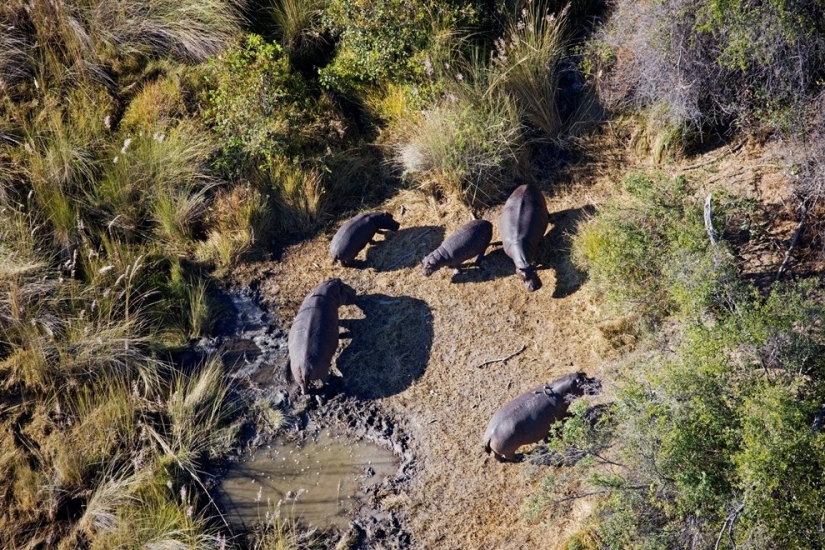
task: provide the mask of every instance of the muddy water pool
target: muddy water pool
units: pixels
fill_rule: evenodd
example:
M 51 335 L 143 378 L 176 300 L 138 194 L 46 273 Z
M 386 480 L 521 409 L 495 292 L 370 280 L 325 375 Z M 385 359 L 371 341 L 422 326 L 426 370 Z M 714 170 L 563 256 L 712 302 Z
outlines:
M 361 489 L 380 483 L 385 477 L 394 475 L 398 471 L 399 461 L 389 450 L 365 441 L 354 441 L 342 436 L 334 436 L 327 430 L 322 430 L 315 439 L 310 439 L 300 444 L 274 444 L 262 447 L 230 468 L 218 491 L 218 498 L 228 520 L 235 525 L 244 528 L 267 521 L 274 514 L 321 528 L 332 526 L 346 527 L 351 512 L 357 499 L 362 496 Z

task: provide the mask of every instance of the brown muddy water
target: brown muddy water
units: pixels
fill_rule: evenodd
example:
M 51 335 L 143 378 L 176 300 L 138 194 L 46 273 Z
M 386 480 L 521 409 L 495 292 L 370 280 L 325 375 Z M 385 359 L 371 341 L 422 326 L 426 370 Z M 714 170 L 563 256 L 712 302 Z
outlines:
M 323 529 L 332 526 L 346 527 L 356 501 L 363 496 L 362 489 L 378 484 L 386 477 L 398 472 L 399 462 L 390 450 L 365 441 L 354 441 L 345 437 L 333 435 L 329 430 L 322 430 L 315 439 L 309 439 L 299 444 L 287 443 L 264 446 L 229 469 L 218 491 L 219 502 L 226 513 L 226 519 L 237 527 L 249 528 L 256 524 L 268 522 L 274 515 Z

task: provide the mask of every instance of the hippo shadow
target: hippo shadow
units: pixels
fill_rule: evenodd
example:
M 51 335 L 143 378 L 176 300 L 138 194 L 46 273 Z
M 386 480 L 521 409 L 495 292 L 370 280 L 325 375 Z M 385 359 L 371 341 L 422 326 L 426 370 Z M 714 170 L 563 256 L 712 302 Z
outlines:
M 458 284 L 474 283 L 510 277 L 515 277 L 515 267 L 513 262 L 505 253 L 499 241 L 497 244 L 488 247 L 487 252 L 481 262 L 480 266 L 473 266 L 474 258 L 465 262 L 466 267 L 462 267 L 458 273 L 451 275 L 451 282 Z M 442 271 L 452 272 L 454 268 L 441 268 Z M 432 276 L 437 276 L 437 272 Z
M 543 243 L 539 250 L 538 264 L 540 270 L 551 268 L 556 272 L 556 283 L 552 298 L 564 298 L 576 292 L 587 279 L 586 274 L 577 269 L 572 263 L 571 256 L 572 237 L 581 221 L 595 213 L 595 206 L 588 205 L 578 208 L 564 210 L 550 214 L 549 219 L 552 229 L 545 235 Z
M 349 334 L 351 341 L 341 352 L 336 361 L 337 368 L 342 375 L 340 392 L 362 399 L 376 399 L 398 394 L 406 389 L 424 374 L 433 342 L 433 319 L 429 306 L 422 300 L 403 296 L 397 297 L 380 294 L 358 296 L 355 305 L 363 311 L 364 319 L 342 319 L 341 324 Z
M 443 227 L 437 226 L 417 226 L 415 227 L 403 228 L 396 232 L 387 232 L 383 235 L 385 241 L 368 247 L 366 253 L 366 259 L 362 266 L 373 266 L 378 271 L 387 272 L 410 268 L 420 264 L 423 258 L 438 247 L 444 240 L 445 231 Z

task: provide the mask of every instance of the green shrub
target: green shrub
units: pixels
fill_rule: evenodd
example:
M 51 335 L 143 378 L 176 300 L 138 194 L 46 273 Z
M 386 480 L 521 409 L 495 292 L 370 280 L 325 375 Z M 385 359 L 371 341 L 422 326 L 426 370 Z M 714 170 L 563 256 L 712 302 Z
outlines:
M 336 52 L 332 63 L 319 71 L 321 81 L 324 86 L 346 91 L 368 84 L 403 81 L 424 69 L 424 63 L 419 54 L 424 51 L 430 38 L 431 22 L 431 7 L 424 2 L 401 0 L 367 0 L 363 2 L 352 2 L 345 0 L 331 0 L 324 11 L 323 24 L 336 39 Z
M 731 257 L 722 243 L 716 248 L 711 247 L 704 225 L 701 204 L 689 195 L 687 181 L 681 177 L 668 179 L 661 175 L 639 175 L 628 176 L 622 183 L 628 196 L 616 198 L 603 207 L 595 219 L 583 226 L 573 241 L 573 259 L 582 269 L 586 269 L 594 283 L 615 304 L 622 308 L 640 308 L 640 312 L 656 317 L 676 312 L 695 317 L 715 304 L 723 307 L 729 293 L 735 292 L 736 276 Z
M 817 495 L 821 493 L 825 454 L 820 437 L 810 427 L 823 399 L 821 350 L 825 339 L 820 326 L 823 313 L 820 290 L 807 283 L 793 287 L 777 287 L 766 298 L 755 293 L 739 293 L 730 311 L 715 312 L 714 322 L 686 323 L 665 342 L 657 342 L 651 351 L 625 363 L 607 423 L 585 424 L 575 416 L 565 425 L 556 448 L 572 447 L 586 451 L 594 460 L 579 462 L 577 473 L 565 484 L 551 486 L 544 500 L 551 507 L 574 486 L 579 492 L 604 495 L 593 522 L 606 547 L 682 547 L 688 539 L 703 546 L 712 546 L 728 516 L 738 518 L 723 541 L 763 548 L 818 548 L 824 540 L 815 526 L 825 510 Z
M 816 96 L 820 89 L 825 63 L 825 21 L 822 17 L 822 4 L 816 0 L 776 0 L 754 3 L 737 0 L 669 0 L 662 2 L 619 2 L 600 40 L 609 46 L 593 49 L 610 54 L 601 56 L 605 79 L 601 81 L 602 97 L 610 107 L 652 108 L 663 126 L 676 127 L 690 126 L 701 131 L 714 124 L 733 122 L 748 125 L 754 115 L 771 129 L 787 129 L 775 125 L 800 128 L 805 122 L 798 107 Z
M 271 163 L 275 157 L 285 156 L 289 158 L 302 152 L 304 145 L 301 138 L 312 125 L 312 115 L 308 110 L 312 104 L 306 84 L 301 77 L 291 71 L 289 60 L 279 45 L 266 42 L 258 35 L 249 35 L 243 44 L 215 59 L 213 73 L 209 78 L 213 88 L 209 93 L 209 106 L 205 113 L 206 119 L 222 139 L 222 156 L 218 165 L 235 173 L 243 167 Z

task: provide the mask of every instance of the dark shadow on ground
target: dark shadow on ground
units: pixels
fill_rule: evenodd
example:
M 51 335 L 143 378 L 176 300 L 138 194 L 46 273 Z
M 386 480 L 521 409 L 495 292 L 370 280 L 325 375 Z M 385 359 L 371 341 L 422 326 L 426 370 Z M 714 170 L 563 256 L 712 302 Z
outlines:
M 538 262 L 541 269 L 552 268 L 556 274 L 556 284 L 553 294 L 553 298 L 564 298 L 576 292 L 586 280 L 586 275 L 575 268 L 571 260 L 571 254 L 572 238 L 580 222 L 585 218 L 595 213 L 595 208 L 592 204 L 579 208 L 564 210 L 550 214 L 549 221 L 551 229 L 545 236 L 543 244 L 540 249 Z
M 336 361 L 336 365 L 343 377 L 340 381 L 335 377 L 330 381 L 340 385 L 340 391 L 360 399 L 375 399 L 394 395 L 403 391 L 424 374 L 429 358 L 433 340 L 433 318 L 429 307 L 423 300 L 407 297 L 395 297 L 382 294 L 358 296 L 356 304 L 366 316 L 361 319 L 342 319 L 341 324 L 351 336 L 351 341 L 341 352 Z
M 510 277 L 515 277 L 515 267 L 512 261 L 504 252 L 500 243 L 487 249 L 487 253 L 482 260 L 480 268 L 471 265 L 474 260 L 468 261 L 468 266 L 461 269 L 459 274 L 451 275 L 451 282 L 458 284 L 470 283 L 488 281 Z M 436 277 L 445 271 L 451 273 L 454 268 L 443 268 L 431 276 Z M 522 284 L 520 280 L 518 284 Z
M 377 270 L 383 272 L 394 271 L 412 267 L 420 263 L 423 258 L 438 247 L 443 242 L 445 234 L 444 228 L 439 226 L 416 226 L 401 229 L 395 232 L 388 232 L 382 237 L 376 235 L 377 245 L 368 245 L 366 252 L 366 259 L 362 264 L 355 267 L 373 267 Z

